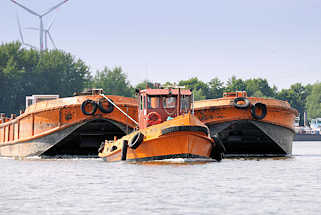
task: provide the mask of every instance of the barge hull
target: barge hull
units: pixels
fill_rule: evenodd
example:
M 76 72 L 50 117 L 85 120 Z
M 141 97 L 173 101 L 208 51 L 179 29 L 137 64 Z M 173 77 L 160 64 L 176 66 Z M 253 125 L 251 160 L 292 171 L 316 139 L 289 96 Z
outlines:
M 226 148 L 225 157 L 234 156 L 288 156 L 292 154 L 292 144 L 294 133 L 291 129 L 269 123 L 259 121 L 251 120 L 238 120 L 228 122 L 209 125 L 208 126 L 211 132 L 211 136 L 218 135 Z
M 78 128 L 84 124 L 78 124 L 67 128 L 36 139 L 30 141 L 14 143 L 12 144 L 8 144 L 4 146 L 0 146 L 0 156 L 9 157 L 15 157 L 19 158 L 31 156 L 39 156 L 61 141 Z
M 4 145 L 0 145 L 0 156 L 9 157 L 15 157 L 20 158 L 32 156 L 74 156 L 97 157 L 97 153 L 99 146 L 103 140 L 107 138 L 111 139 L 115 136 L 119 137 L 125 135 L 124 127 L 119 123 L 112 120 L 102 119 L 95 119 L 93 120 L 88 120 L 84 122 L 75 124 L 63 129 L 53 132 L 49 134 L 29 141 L 13 143 L 9 143 Z

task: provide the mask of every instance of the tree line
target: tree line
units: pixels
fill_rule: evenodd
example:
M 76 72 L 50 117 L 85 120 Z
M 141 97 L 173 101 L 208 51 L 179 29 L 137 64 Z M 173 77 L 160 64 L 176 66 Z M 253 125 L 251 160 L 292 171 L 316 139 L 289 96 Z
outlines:
M 29 95 L 40 94 L 58 94 L 62 97 L 72 96 L 74 92 L 79 92 L 89 88 L 103 88 L 106 94 L 119 95 L 129 97 L 135 97 L 135 88 L 142 89 L 148 87 L 153 88 L 155 83 L 146 80 L 134 86 L 130 83 L 126 74 L 119 66 L 111 69 L 106 67 L 102 70 L 91 73 L 89 67 L 81 60 L 61 50 L 55 50 L 45 51 L 41 53 L 36 50 L 23 48 L 20 42 L 11 42 L 0 45 L 0 112 L 7 113 L 17 113 L 25 108 L 25 97 Z M 317 82 L 313 84 L 304 85 L 300 83 L 295 83 L 288 89 L 283 89 L 279 91 L 276 86 L 271 86 L 266 79 L 256 78 L 243 80 L 234 76 L 225 82 L 216 77 L 207 82 L 203 82 L 196 77 L 186 80 L 182 80 L 177 83 L 162 83 L 165 85 L 175 85 L 184 86 L 192 90 L 194 95 L 195 100 L 221 98 L 224 92 L 241 91 L 247 91 L 248 96 L 272 98 L 288 101 L 292 107 L 297 109 L 301 114 L 306 111 L 309 118 L 321 117 L 321 83 Z

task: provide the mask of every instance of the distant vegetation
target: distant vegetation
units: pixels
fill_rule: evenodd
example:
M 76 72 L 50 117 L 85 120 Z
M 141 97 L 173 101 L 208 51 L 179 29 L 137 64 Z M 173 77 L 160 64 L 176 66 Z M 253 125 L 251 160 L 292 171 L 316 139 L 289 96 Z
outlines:
M 155 84 L 147 80 L 135 86 L 131 85 L 126 75 L 120 67 L 110 69 L 106 67 L 101 71 L 97 71 L 93 76 L 88 67 L 81 59 L 76 59 L 70 54 L 59 50 L 45 51 L 41 54 L 36 50 L 31 50 L 23 48 L 19 42 L 13 42 L 0 45 L 0 112 L 9 113 L 16 113 L 23 109 L 25 105 L 25 96 L 35 94 L 59 94 L 61 97 L 72 96 L 73 92 L 79 92 L 86 88 L 103 88 L 106 94 L 123 95 L 121 96 L 133 97 L 135 92 L 135 88 L 143 89 L 147 86 L 152 88 Z M 225 83 L 216 77 L 206 82 L 204 82 L 195 77 L 187 80 L 182 80 L 177 83 L 172 83 L 168 82 L 164 84 L 185 86 L 193 90 L 195 100 L 210 99 L 222 97 L 223 92 L 240 91 L 246 90 L 249 96 L 274 98 L 287 101 L 301 113 L 307 110 L 309 118 L 321 117 L 321 83 L 309 84 L 305 86 L 300 83 L 295 83 L 288 89 L 283 89 L 279 92 L 276 86 L 270 86 L 266 79 L 259 78 L 243 80 L 233 76 Z

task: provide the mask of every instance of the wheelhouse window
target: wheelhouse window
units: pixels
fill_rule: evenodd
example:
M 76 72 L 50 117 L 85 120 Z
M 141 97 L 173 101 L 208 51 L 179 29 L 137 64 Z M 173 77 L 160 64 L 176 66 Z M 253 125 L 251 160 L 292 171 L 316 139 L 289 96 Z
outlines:
M 149 109 L 152 108 L 152 109 L 155 108 L 160 108 L 160 98 L 155 96 L 148 96 L 147 99 L 147 104 Z
M 189 96 L 182 96 L 181 99 L 181 110 L 183 113 L 187 113 L 190 109 L 191 97 Z
M 140 109 L 143 110 L 143 96 L 141 94 L 140 99 Z
M 163 107 L 166 108 L 175 108 L 176 106 L 176 97 L 172 96 L 170 97 L 163 97 Z

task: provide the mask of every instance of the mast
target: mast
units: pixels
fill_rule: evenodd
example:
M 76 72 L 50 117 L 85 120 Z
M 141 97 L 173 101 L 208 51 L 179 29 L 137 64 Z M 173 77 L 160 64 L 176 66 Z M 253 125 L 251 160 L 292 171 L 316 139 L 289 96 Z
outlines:
M 178 95 L 177 100 L 178 98 L 177 103 L 177 116 L 181 115 L 180 114 L 181 99 L 181 95 L 180 88 L 178 88 Z

